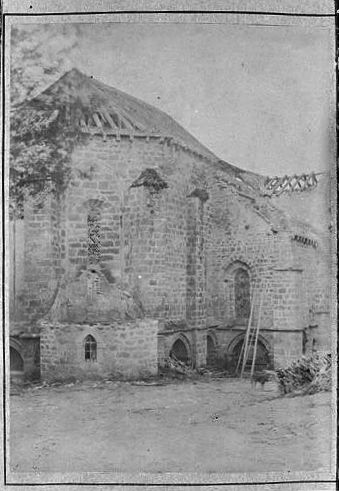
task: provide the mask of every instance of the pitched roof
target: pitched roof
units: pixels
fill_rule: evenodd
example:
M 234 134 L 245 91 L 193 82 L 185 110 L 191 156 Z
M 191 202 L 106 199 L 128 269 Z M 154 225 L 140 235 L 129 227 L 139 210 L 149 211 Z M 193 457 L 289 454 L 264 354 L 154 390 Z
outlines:
M 79 128 L 84 132 L 98 131 L 129 135 L 157 136 L 171 139 L 216 164 L 222 170 L 230 171 L 232 175 L 242 174 L 248 182 L 261 177 L 257 174 L 246 171 L 220 159 L 171 117 L 159 109 L 124 92 L 112 87 L 84 74 L 74 67 L 46 89 L 36 96 L 19 104 L 12 109 L 16 119 L 11 127 L 19 138 L 26 134 L 31 134 L 33 130 L 46 129 L 51 123 L 58 122 L 62 125 L 68 125 Z
M 155 135 L 172 138 L 195 151 L 210 159 L 219 160 L 212 152 L 203 145 L 171 117 L 159 109 L 148 104 L 115 88 L 109 86 L 82 73 L 74 68 L 66 73 L 54 83 L 34 98 L 25 101 L 15 108 L 16 112 L 23 113 L 28 110 L 31 114 L 35 113 L 41 119 L 45 118 L 45 122 L 52 121 L 56 119 L 69 123 L 78 125 L 84 130 L 96 129 L 136 135 L 140 134 L 149 135 Z M 29 126 L 29 119 L 25 118 L 28 126 Z
M 84 74 L 77 69 L 73 68 L 62 76 L 58 80 L 32 99 L 23 102 L 13 108 L 14 119 L 11 123 L 11 129 L 16 137 L 20 140 L 25 135 L 44 130 L 57 121 L 61 127 L 70 126 L 85 132 L 99 131 L 123 135 L 140 136 L 155 136 L 172 139 L 176 142 L 207 159 L 218 169 L 225 172 L 223 180 L 224 184 L 233 188 L 238 193 L 255 200 L 262 197 L 262 191 L 266 178 L 258 174 L 241 169 L 220 159 L 171 117 L 159 109 L 121 91 Z M 273 222 L 273 216 L 285 214 L 271 204 L 264 212 Z

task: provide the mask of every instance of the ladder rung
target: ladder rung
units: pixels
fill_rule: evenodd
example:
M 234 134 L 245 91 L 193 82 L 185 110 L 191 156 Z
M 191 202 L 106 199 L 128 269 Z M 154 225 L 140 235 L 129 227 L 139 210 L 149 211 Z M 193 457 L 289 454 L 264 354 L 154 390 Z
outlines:
M 254 354 L 252 362 L 251 375 L 253 375 L 254 366 L 255 366 L 256 351 L 261 319 L 261 313 L 263 301 L 265 293 L 267 293 L 268 286 L 269 285 L 265 284 L 263 289 L 260 293 L 258 286 L 258 290 L 253 292 L 253 296 L 249 321 L 243 345 L 242 346 L 237 365 L 237 371 L 241 363 L 241 357 L 242 361 L 241 378 L 248 361 L 249 351 L 253 346 L 254 350 Z M 252 321 L 254 309 L 254 300 L 258 294 L 260 294 L 259 315 L 256 327 L 252 328 Z

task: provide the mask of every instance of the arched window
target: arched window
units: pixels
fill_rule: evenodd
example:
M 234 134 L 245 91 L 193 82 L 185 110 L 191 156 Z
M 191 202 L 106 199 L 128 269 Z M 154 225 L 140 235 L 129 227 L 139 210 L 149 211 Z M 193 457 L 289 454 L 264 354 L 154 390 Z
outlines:
M 85 339 L 85 345 L 84 343 L 85 351 L 85 360 L 88 361 L 96 361 L 97 359 L 97 344 L 95 339 L 92 335 L 88 335 Z
M 248 272 L 244 268 L 240 268 L 236 270 L 234 278 L 234 287 L 235 309 L 235 313 L 237 318 L 245 318 L 249 317 L 250 313 L 250 280 Z

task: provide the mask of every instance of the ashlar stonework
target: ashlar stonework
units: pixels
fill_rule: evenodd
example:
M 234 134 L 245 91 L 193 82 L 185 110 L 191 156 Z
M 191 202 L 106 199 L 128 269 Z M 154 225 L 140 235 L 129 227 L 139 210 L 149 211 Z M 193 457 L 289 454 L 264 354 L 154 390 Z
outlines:
M 13 366 L 30 376 L 40 370 L 42 378 L 103 376 L 138 377 L 155 374 L 171 352 L 196 367 L 218 364 L 231 370 L 237 362 L 251 311 L 254 325 L 258 322 L 260 298 L 263 294 L 258 351 L 258 367 L 279 367 L 313 349 L 330 350 L 330 249 L 327 235 L 313 224 L 286 210 L 286 203 L 279 208 L 279 198 L 261 192 L 266 177 L 240 169 L 220 160 L 167 115 L 145 103 L 72 70 L 36 98 L 17 107 L 16 111 L 39 111 L 39 117 L 46 117 L 46 125 L 68 120 L 80 130 L 83 138 L 70 154 L 71 177 L 65 190 L 57 194 L 48 192 L 26 198 L 23 217 L 10 222 L 11 258 L 10 327 Z M 318 187 L 305 191 L 309 200 L 326 200 L 326 193 L 317 194 Z M 302 192 L 294 200 L 293 210 L 298 211 L 298 200 L 304 200 Z

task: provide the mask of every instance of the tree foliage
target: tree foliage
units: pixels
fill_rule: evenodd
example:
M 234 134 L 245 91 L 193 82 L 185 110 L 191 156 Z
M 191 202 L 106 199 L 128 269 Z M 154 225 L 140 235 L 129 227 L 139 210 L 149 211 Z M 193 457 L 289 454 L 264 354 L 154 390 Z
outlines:
M 58 118 L 50 118 L 47 122 L 43 120 L 39 123 L 35 117 L 30 125 L 26 120 L 23 124 L 24 115 L 29 119 L 36 114 L 29 107 L 13 114 L 11 124 L 10 169 L 10 207 L 11 213 L 19 217 L 23 214 L 24 201 L 27 196 L 36 197 L 40 195 L 43 197 L 45 190 L 59 196 L 65 189 L 71 177 L 70 156 L 76 143 L 81 142 L 81 135 L 78 127 L 70 124 L 65 124 Z
M 46 119 L 46 112 L 34 106 L 34 97 L 56 80 L 68 69 L 73 65 L 70 56 L 77 48 L 77 28 L 73 25 L 64 25 L 42 24 L 13 26 L 11 30 L 11 117 L 10 126 L 11 130 L 10 153 L 10 213 L 22 217 L 25 196 L 32 196 L 43 195 L 44 191 L 60 193 L 66 186 L 70 178 L 69 158 L 75 142 L 79 139 L 78 130 L 70 125 L 62 125 L 58 117 L 57 111 L 50 110 L 50 115 Z
M 11 31 L 11 58 L 10 69 L 11 91 L 11 103 L 16 104 L 25 100 L 33 97 L 57 79 L 66 71 L 72 68 L 78 47 L 78 40 L 79 28 L 74 24 L 65 25 L 57 24 L 35 24 L 31 25 L 26 25 L 12 26 Z

